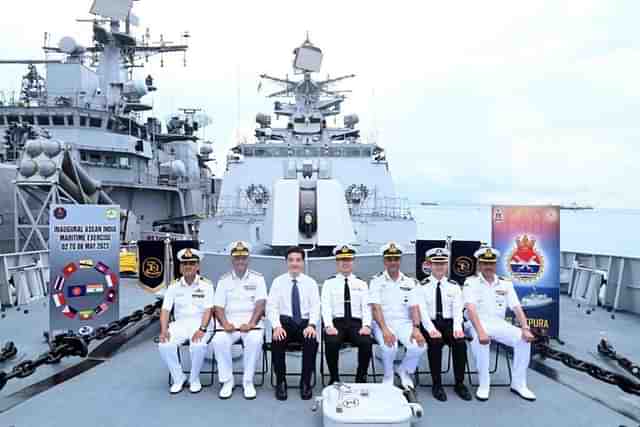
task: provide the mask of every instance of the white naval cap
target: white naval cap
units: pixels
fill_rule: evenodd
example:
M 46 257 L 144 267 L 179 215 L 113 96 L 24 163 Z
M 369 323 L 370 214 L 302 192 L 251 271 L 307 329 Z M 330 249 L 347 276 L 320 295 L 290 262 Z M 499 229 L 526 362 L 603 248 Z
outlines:
M 244 241 L 238 240 L 240 241 L 235 241 L 230 244 L 228 250 L 229 254 L 233 257 L 242 256 L 249 256 L 250 252 L 251 252 L 251 248 L 250 244 Z
M 356 251 L 354 247 L 349 244 L 338 244 L 333 250 L 333 254 L 336 258 L 338 260 L 353 259 L 355 255 Z
M 490 263 L 495 263 L 500 256 L 500 252 L 496 249 L 486 246 L 478 249 L 474 254 L 474 256 L 478 261 Z
M 402 255 L 403 251 L 402 247 L 396 243 L 394 242 L 388 242 L 387 244 L 383 245 L 380 249 L 381 252 L 384 258 L 395 257 L 399 257 Z
M 449 258 L 450 254 L 449 250 L 445 248 L 431 248 L 426 252 L 425 257 L 427 261 L 434 262 L 447 262 Z
M 177 257 L 180 262 L 191 261 L 200 262 L 203 257 L 202 253 L 198 250 L 193 248 L 185 248 L 177 252 Z

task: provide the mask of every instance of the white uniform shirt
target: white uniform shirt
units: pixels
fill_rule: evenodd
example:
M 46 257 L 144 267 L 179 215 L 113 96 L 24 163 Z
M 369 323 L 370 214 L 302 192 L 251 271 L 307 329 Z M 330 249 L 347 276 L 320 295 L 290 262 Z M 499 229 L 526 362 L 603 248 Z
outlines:
M 224 309 L 226 319 L 237 327 L 250 321 L 254 311 L 256 303 L 267 298 L 266 285 L 262 274 L 256 272 L 251 270 L 247 270 L 243 277 L 238 277 L 234 271 L 226 273 L 219 279 L 215 295 L 215 307 L 219 307 Z M 262 320 L 260 320 L 258 326 L 262 325 Z
M 340 273 L 326 280 L 323 284 L 322 289 L 322 316 L 325 327 L 333 327 L 333 319 L 336 318 L 344 317 L 344 310 L 345 300 L 344 295 L 345 285 L 345 276 Z M 362 326 L 371 326 L 371 311 L 369 307 L 368 287 L 366 283 L 352 274 L 347 277 L 350 296 L 351 313 L 353 318 L 362 319 Z
M 170 312 L 173 308 L 176 321 L 185 320 L 201 320 L 205 310 L 213 308 L 214 304 L 214 288 L 212 283 L 208 280 L 198 275 L 197 274 L 191 286 L 182 277 L 178 280 L 171 283 L 165 292 L 162 309 Z
M 269 293 L 267 305 L 267 316 L 273 328 L 281 326 L 280 319 L 280 315 L 292 317 L 292 304 L 291 306 L 292 282 L 293 277 L 288 272 L 275 278 L 273 282 Z M 308 319 L 310 324 L 319 326 L 320 314 L 320 298 L 318 285 L 315 280 L 305 274 L 301 274 L 296 277 L 301 303 L 300 308 L 302 319 Z
M 394 281 L 386 271 L 372 279 L 370 283 L 369 296 L 369 304 L 377 304 L 381 305 L 385 322 L 402 321 L 410 321 L 410 308 L 409 297 L 411 293 L 416 287 L 416 283 L 414 279 L 408 277 L 401 272 L 397 281 Z
M 463 302 L 462 291 L 457 283 L 451 281 L 445 276 L 440 280 L 435 279 L 435 277 L 431 276 L 413 290 L 410 297 L 410 306 L 420 306 L 421 321 L 424 327 L 428 332 L 434 331 L 435 327 L 432 321 L 436 319 L 437 314 L 436 297 L 437 284 L 440 282 L 442 301 L 442 317 L 445 319 L 453 319 L 453 327 L 454 331 L 462 331 L 463 313 Z
M 511 281 L 501 279 L 496 275 L 493 284 L 486 281 L 482 275 L 478 274 L 479 275 L 467 278 L 463 291 L 464 304 L 474 304 L 479 317 L 482 321 L 489 321 L 498 319 L 504 320 L 507 306 L 512 309 L 520 305 L 518 297 Z

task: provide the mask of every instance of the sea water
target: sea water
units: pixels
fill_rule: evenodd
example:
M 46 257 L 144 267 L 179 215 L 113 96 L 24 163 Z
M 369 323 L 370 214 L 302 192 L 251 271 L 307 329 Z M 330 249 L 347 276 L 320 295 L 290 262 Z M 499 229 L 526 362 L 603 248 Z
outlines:
M 635 257 L 640 257 L 640 210 L 628 209 L 590 209 L 586 210 L 561 210 L 560 239 L 561 250 Z M 478 240 L 491 243 L 491 206 L 483 205 L 448 205 L 428 206 L 416 205 L 412 207 L 412 213 L 418 223 L 418 239 L 444 239 L 449 235 L 455 240 Z

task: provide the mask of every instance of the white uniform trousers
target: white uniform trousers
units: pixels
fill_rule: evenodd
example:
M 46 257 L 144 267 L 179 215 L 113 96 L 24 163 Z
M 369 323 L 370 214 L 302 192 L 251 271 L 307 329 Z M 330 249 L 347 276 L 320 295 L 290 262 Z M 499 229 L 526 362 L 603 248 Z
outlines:
M 191 341 L 192 336 L 200 328 L 201 319 L 193 318 L 195 319 L 183 319 L 169 323 L 169 330 L 170 338 L 168 342 L 164 343 L 159 343 L 159 351 L 170 372 L 173 382 L 176 383 L 184 380 L 184 375 L 177 355 L 178 347 L 186 340 L 190 340 L 190 346 L 189 344 L 191 364 L 189 383 L 199 382 L 199 377 L 207 349 L 207 343 L 211 334 L 207 332 L 199 342 L 195 343 Z
M 243 356 L 243 384 L 249 383 L 253 383 L 254 376 L 257 358 L 261 350 L 263 339 L 263 330 L 252 330 L 245 333 L 237 331 L 230 333 L 222 331 L 218 331 L 214 336 L 212 341 L 219 372 L 219 379 L 221 383 L 225 383 L 229 381 L 233 378 L 232 346 L 241 339 L 244 347 Z
M 382 352 L 382 356 L 384 372 L 384 377 L 388 379 L 393 377 L 393 367 L 398 349 L 398 340 L 406 349 L 406 353 L 399 367 L 410 375 L 414 373 L 421 357 L 426 350 L 426 346 L 419 346 L 411 338 L 413 326 L 410 320 L 404 321 L 386 321 L 387 326 L 396 337 L 397 340 L 392 347 L 387 346 L 384 342 L 383 334 L 382 330 L 374 320 L 373 325 L 373 334 Z
M 518 389 L 527 385 L 526 379 L 526 375 L 530 359 L 531 344 L 522 339 L 522 330 L 504 320 L 500 319 L 492 319 L 490 320 L 481 320 L 483 327 L 490 338 L 513 348 L 513 355 L 512 378 L 511 387 Z M 473 337 L 471 344 L 472 351 L 474 355 L 479 377 L 479 384 L 480 388 L 488 388 L 490 384 L 489 366 L 490 362 L 490 345 L 481 345 L 474 327 L 470 327 L 471 333 Z

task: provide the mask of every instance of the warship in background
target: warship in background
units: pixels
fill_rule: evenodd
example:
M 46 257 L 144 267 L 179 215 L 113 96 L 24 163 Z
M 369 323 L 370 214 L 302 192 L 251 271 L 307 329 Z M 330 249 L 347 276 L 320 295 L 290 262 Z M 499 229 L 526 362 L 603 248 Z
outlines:
M 356 273 L 367 278 L 380 271 L 379 247 L 392 240 L 403 247 L 406 254 L 413 254 L 417 226 L 407 199 L 396 194 L 385 150 L 374 142 L 364 142 L 357 127 L 360 118 L 355 114 L 342 115 L 343 126 L 329 126 L 329 119 L 339 117 L 348 91 L 335 89 L 333 85 L 356 76 L 352 74 L 317 81 L 313 75 L 320 72 L 323 55 L 322 50 L 310 42 L 308 36 L 303 44 L 294 49 L 293 70 L 301 79 L 277 78 L 262 73 L 261 80 L 284 86 L 281 90 L 269 94 L 267 98 L 279 98 L 274 103 L 274 119 L 286 118 L 286 125 L 279 127 L 272 125 L 272 115 L 260 113 L 256 114 L 255 142 L 238 144 L 229 151 L 215 215 L 200 222 L 200 234 L 206 236 L 202 248 L 215 256 L 205 258 L 202 268 L 210 277 L 219 277 L 227 266 L 227 261 L 219 262 L 229 242 L 239 239 L 249 242 L 259 260 L 259 268 L 268 281 L 282 272 L 281 256 L 288 246 L 302 246 L 308 253 L 307 271 L 319 277 L 327 277 L 335 272 L 335 263 L 330 254 L 335 245 L 346 242 L 355 245 L 358 255 Z M 415 274 L 415 257 L 407 256 L 402 267 L 405 272 Z
M 315 80 L 312 74 L 320 72 L 323 52 L 308 40 L 294 50 L 293 72 L 303 77 L 298 80 L 261 75 L 263 80 L 283 85 L 283 89 L 270 94 L 267 98 L 288 98 L 294 102 L 274 101 L 274 119 L 287 118 L 285 127 L 272 127 L 272 116 L 260 112 L 256 116 L 255 143 L 240 143 L 227 154 L 227 167 L 223 178 L 218 207 L 215 216 L 201 223 L 201 232 L 209 237 L 205 243 L 205 250 L 215 251 L 223 249 L 230 241 L 240 238 L 251 243 L 258 254 L 277 254 L 290 245 L 299 245 L 310 249 L 312 257 L 326 255 L 340 242 L 354 243 L 360 253 L 377 252 L 381 245 L 392 239 L 409 249 L 416 235 L 416 223 L 411 213 L 408 200 L 397 196 L 384 148 L 375 143 L 362 141 L 357 125 L 360 118 L 355 114 L 342 115 L 343 127 L 329 127 L 329 118 L 339 116 L 346 91 L 332 89 L 332 85 L 356 76 L 352 74 L 324 80 Z
M 213 159 L 211 142 L 200 140 L 197 131 L 211 120 L 197 109 L 183 109 L 167 121 L 165 132 L 158 118 L 143 116 L 154 108 L 143 97 L 158 89 L 152 75 L 137 80 L 133 71 L 154 55 L 183 53 L 186 59 L 188 31 L 182 35 L 184 43 L 174 44 L 161 38 L 157 43 L 151 42 L 149 30 L 138 40 L 131 29 L 139 20 L 131 11 L 132 1 L 95 0 L 90 11 L 95 18 L 78 20 L 92 26 L 93 46 L 82 46 L 70 37 L 64 37 L 52 48 L 45 33 L 45 60 L 1 60 L 0 64 L 26 64 L 28 69 L 23 78 L 19 97 L 0 99 L 0 133 L 5 142 L 0 148 L 0 252 L 17 252 L 46 250 L 48 237 L 48 208 L 53 203 L 118 204 L 121 208 L 122 241 L 164 237 L 168 234 L 178 237 L 197 235 L 197 221 L 215 210 L 217 180 L 206 164 Z M 46 65 L 46 76 L 41 76 L 36 64 Z

